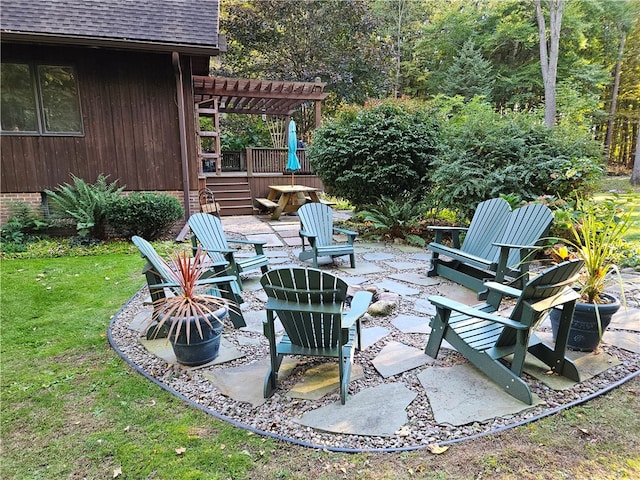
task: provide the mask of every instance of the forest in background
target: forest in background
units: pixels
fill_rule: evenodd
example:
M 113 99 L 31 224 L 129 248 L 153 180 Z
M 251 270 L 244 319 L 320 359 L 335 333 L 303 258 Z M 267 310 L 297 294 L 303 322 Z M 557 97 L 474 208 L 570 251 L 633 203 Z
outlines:
M 221 3 L 221 32 L 227 36 L 228 50 L 212 68 L 215 75 L 294 81 L 313 81 L 318 78 L 327 83 L 326 89 L 330 94 L 323 107 L 323 115 L 330 116 L 345 104 L 363 104 L 370 99 L 395 98 L 430 99 L 439 95 L 471 97 L 482 94 L 497 110 L 544 112 L 545 97 L 540 58 L 540 44 L 535 0 L 309 0 L 297 2 L 274 0 L 226 0 Z M 589 132 L 604 145 L 609 172 L 629 172 L 633 165 L 640 111 L 640 0 L 541 0 L 541 6 L 548 19 L 549 8 L 563 6 L 557 66 L 556 97 L 557 107 L 556 122 Z M 302 111 L 297 118 L 303 133 L 311 128 Z

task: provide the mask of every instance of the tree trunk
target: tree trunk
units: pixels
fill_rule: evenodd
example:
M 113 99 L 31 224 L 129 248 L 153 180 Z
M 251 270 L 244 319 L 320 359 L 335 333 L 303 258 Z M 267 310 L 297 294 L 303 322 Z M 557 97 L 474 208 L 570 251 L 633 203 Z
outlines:
M 400 95 L 401 62 L 402 35 L 401 37 L 402 27 L 403 15 L 405 8 L 405 2 L 402 0 L 398 0 L 397 23 L 397 42 L 396 49 L 397 47 L 396 60 L 396 69 L 395 82 L 394 97 L 397 99 Z
M 545 105 L 545 124 L 549 127 L 555 126 L 556 110 L 556 88 L 557 66 L 559 50 L 559 45 L 563 8 L 563 0 L 547 0 L 549 5 L 549 41 L 547 41 L 547 32 L 545 18 L 542 11 L 541 0 L 534 0 L 538 27 L 541 68 L 544 87 Z
M 614 122 L 617 105 L 617 100 L 620 82 L 621 69 L 625 43 L 626 41 L 626 33 L 621 30 L 621 37 L 619 47 L 618 55 L 615 68 L 614 79 L 609 115 L 607 126 L 605 142 L 605 153 L 607 160 L 610 160 L 610 150 L 612 143 L 614 126 Z
M 631 185 L 640 185 L 640 118 L 638 121 L 638 125 L 636 141 L 636 146 L 633 166 L 631 178 Z

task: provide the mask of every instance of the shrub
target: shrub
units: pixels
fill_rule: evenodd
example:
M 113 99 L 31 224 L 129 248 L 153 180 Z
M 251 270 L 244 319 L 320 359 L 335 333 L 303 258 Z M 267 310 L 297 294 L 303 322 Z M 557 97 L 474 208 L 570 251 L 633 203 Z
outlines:
M 439 113 L 449 120 L 443 124 L 441 154 L 434 163 L 435 169 L 431 178 L 436 187 L 433 191 L 433 197 L 440 207 L 455 209 L 467 217 L 479 202 L 502 194 L 518 196 L 525 201 L 531 201 L 542 195 L 565 197 L 578 191 L 589 191 L 603 172 L 600 164 L 601 152 L 600 147 L 583 133 L 559 127 L 548 129 L 535 114 L 524 112 L 495 112 L 490 105 L 478 98 L 466 103 L 461 98 L 447 99 L 441 98 L 435 101 L 439 104 Z
M 384 196 L 377 202 L 377 204 L 359 212 L 356 217 L 366 222 L 371 222 L 374 229 L 378 230 L 381 235 L 391 239 L 400 238 L 405 240 L 409 243 L 424 247 L 426 243 L 424 239 L 416 232 L 424 215 L 426 208 L 420 200 L 413 196 L 409 195 L 403 195 L 395 199 Z
M 18 201 L 9 203 L 9 218 L 0 229 L 0 238 L 2 241 L 2 252 L 16 252 L 24 250 L 24 244 L 30 240 L 32 235 L 45 229 L 49 226 L 48 222 L 43 219 L 30 205 L 25 202 Z
M 163 194 L 135 192 L 128 195 L 119 197 L 112 200 L 108 205 L 107 216 L 110 224 L 118 234 L 129 237 L 137 235 L 149 240 L 154 240 L 167 233 L 174 223 L 184 216 L 184 209 L 176 198 Z
M 109 202 L 119 196 L 124 187 L 116 188 L 117 180 L 111 183 L 107 182 L 107 176 L 100 174 L 97 179 L 95 184 L 89 184 L 79 177 L 72 175 L 73 184 L 66 183 L 57 187 L 54 191 L 49 190 L 45 191 L 53 203 L 53 217 L 59 219 L 66 219 L 74 221 L 79 237 L 89 237 L 102 240 L 106 238 L 106 209 Z
M 311 165 L 331 194 L 348 200 L 357 208 L 374 203 L 383 196 L 394 198 L 405 192 L 425 195 L 431 184 L 429 177 L 430 166 L 437 152 L 438 122 L 425 105 L 404 101 L 388 101 L 373 106 L 353 108 L 346 108 L 339 113 L 336 119 L 326 122 L 314 132 L 313 142 L 306 153 Z

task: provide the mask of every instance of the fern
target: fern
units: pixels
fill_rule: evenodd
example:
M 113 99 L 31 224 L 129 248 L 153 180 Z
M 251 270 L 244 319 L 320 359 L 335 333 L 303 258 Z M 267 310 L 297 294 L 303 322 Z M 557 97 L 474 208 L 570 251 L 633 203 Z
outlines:
M 106 224 L 106 209 L 110 200 L 120 195 L 125 186 L 117 188 L 117 180 L 109 183 L 106 176 L 101 174 L 97 179 L 95 184 L 90 184 L 78 177 L 72 175 L 73 184 L 66 183 L 57 187 L 54 191 L 49 190 L 45 191 L 54 205 L 54 217 L 61 219 L 67 219 L 74 222 L 79 236 L 84 237 L 90 236 L 100 239 L 104 239 L 106 234 L 105 230 Z
M 412 195 L 403 195 L 395 199 L 386 196 L 382 196 L 378 204 L 360 212 L 358 215 L 365 221 L 371 223 L 373 227 L 389 238 L 401 238 L 413 244 L 424 245 L 424 240 L 420 237 L 411 233 L 412 229 L 418 226 L 426 209 L 420 201 L 417 201 L 416 197 Z

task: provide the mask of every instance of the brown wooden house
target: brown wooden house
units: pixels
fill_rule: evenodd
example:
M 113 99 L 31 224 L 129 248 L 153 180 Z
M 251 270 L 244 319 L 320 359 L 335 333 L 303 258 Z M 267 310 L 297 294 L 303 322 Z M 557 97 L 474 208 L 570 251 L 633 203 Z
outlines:
M 207 88 L 210 58 L 225 50 L 225 39 L 219 33 L 219 0 L 90 0 L 82 2 L 70 0 L 13 0 L 3 3 L 0 12 L 0 39 L 2 43 L 1 122 L 0 220 L 6 220 L 8 200 L 23 200 L 34 206 L 42 205 L 44 191 L 71 180 L 71 173 L 92 183 L 101 174 L 108 175 L 110 181 L 117 180 L 129 191 L 158 191 L 176 196 L 184 205 L 188 215 L 199 208 L 198 189 L 211 182 L 208 177 L 222 176 L 243 177 L 242 183 L 249 185 L 246 165 L 240 172 L 223 172 L 220 152 L 211 155 L 219 167 L 212 172 L 203 172 L 199 140 L 201 135 L 217 135 L 217 132 L 198 132 L 198 111 L 211 113 L 222 96 Z M 283 113 L 307 100 L 321 101 L 323 83 L 296 90 L 287 85 L 278 91 L 272 86 L 263 89 L 280 98 L 269 103 L 283 105 L 282 95 L 294 95 L 299 103 L 286 103 L 290 108 Z M 245 208 L 227 213 L 251 213 L 252 197 L 265 195 L 249 186 Z M 221 190 L 232 190 L 234 182 L 221 183 Z M 240 93 L 241 101 L 236 107 L 252 103 Z M 238 83 L 224 88 L 238 89 Z

